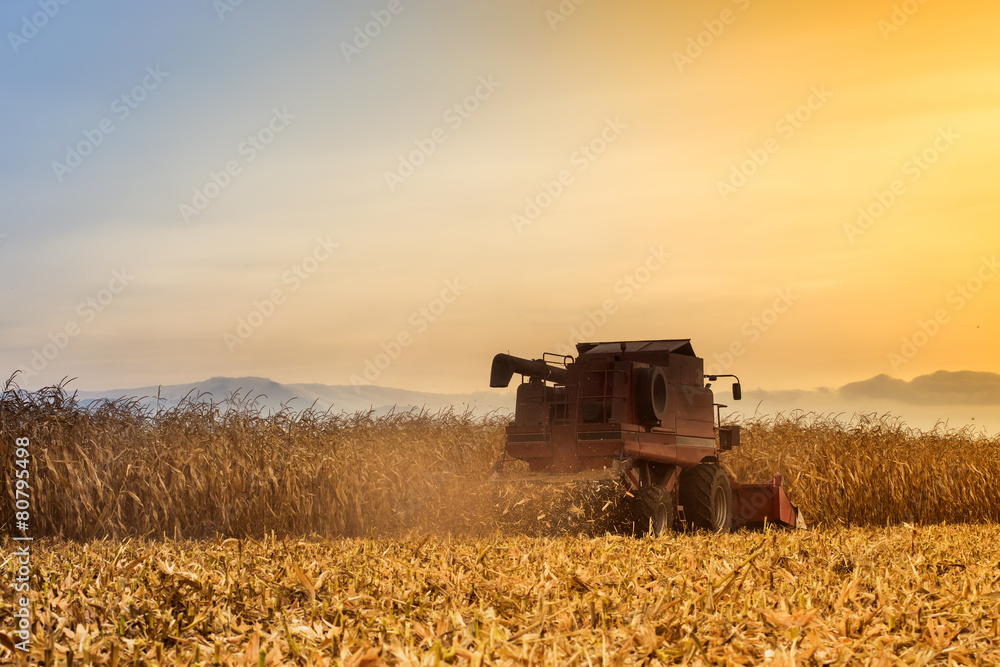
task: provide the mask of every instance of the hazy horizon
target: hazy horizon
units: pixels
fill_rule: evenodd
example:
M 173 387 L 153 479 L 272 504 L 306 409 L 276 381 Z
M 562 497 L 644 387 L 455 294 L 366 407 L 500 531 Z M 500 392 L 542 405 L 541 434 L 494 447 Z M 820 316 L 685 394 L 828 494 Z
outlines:
M 920 430 L 973 428 L 977 433 L 1000 434 L 1000 403 L 996 400 L 1000 374 L 966 372 L 957 373 L 940 372 L 905 382 L 883 375 L 835 388 L 823 387 L 805 390 L 769 391 L 763 388 L 743 385 L 743 401 L 733 402 L 728 378 L 714 384 L 715 401 L 725 406 L 722 410 L 723 417 L 741 416 L 745 418 L 791 416 L 797 413 L 833 417 L 844 423 L 861 418 L 890 416 Z M 337 412 L 419 408 L 435 411 L 451 407 L 460 411 L 471 408 L 478 414 L 498 411 L 512 413 L 514 408 L 514 386 L 503 389 L 483 388 L 472 392 L 446 393 L 423 392 L 377 385 L 329 385 L 314 383 L 284 383 L 271 378 L 246 376 L 237 378 L 217 377 L 170 385 L 152 385 L 98 389 L 81 386 L 75 378 L 62 387 L 83 402 L 102 399 L 138 399 L 152 407 L 161 396 L 160 407 L 174 406 L 183 398 L 203 393 L 217 403 L 235 396 L 241 400 L 254 399 L 262 409 L 274 411 L 286 406 L 296 411 L 310 407 Z

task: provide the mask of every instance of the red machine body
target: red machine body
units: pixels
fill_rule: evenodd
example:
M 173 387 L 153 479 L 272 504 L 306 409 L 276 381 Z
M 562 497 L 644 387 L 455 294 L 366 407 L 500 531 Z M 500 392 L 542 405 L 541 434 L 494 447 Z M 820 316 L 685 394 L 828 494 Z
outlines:
M 766 484 L 739 484 L 723 475 L 717 453 L 739 445 L 740 427 L 717 425 L 718 407 L 710 387 L 705 385 L 703 360 L 696 355 L 689 339 L 580 343 L 576 359 L 545 355 L 539 360 L 527 360 L 504 354 L 495 355 L 490 386 L 507 387 L 514 372 L 525 377 L 517 389 L 515 419 L 507 428 L 506 457 L 527 462 L 529 472 L 537 475 L 605 478 L 620 476 L 626 487 L 646 499 L 652 494 L 668 530 L 676 520 L 695 510 L 696 522 L 719 532 L 744 525 L 769 522 L 794 526 L 797 513 L 785 494 L 780 476 Z M 738 400 L 740 391 L 738 382 L 733 388 Z

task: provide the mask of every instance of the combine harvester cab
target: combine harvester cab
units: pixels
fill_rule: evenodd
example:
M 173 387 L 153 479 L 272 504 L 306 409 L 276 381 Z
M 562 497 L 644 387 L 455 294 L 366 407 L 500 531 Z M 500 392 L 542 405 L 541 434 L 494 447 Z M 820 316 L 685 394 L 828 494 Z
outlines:
M 758 527 L 768 523 L 795 528 L 798 514 L 786 495 L 781 474 L 766 483 L 742 484 L 730 479 L 719 463 L 719 452 L 739 446 L 740 426 L 720 426 L 720 409 L 705 378 L 734 377 L 733 399 L 740 400 L 741 388 L 735 376 L 704 376 L 703 360 L 696 356 L 689 339 L 673 340 L 579 343 L 577 359 L 546 354 L 536 361 L 499 353 L 493 360 L 490 387 L 507 387 L 515 373 L 523 377 L 517 389 L 515 419 L 507 428 L 504 458 L 494 479 L 502 481 L 552 483 L 615 481 L 630 499 L 630 518 L 634 532 L 660 534 L 682 524 L 721 533 L 747 526 Z M 527 473 L 504 472 L 504 464 L 511 459 L 527 462 Z

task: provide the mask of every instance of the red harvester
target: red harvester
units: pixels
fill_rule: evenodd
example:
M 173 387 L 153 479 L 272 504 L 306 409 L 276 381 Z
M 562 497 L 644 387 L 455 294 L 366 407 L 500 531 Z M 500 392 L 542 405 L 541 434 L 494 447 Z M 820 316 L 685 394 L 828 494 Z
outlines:
M 504 459 L 527 461 L 528 473 L 515 476 L 517 481 L 619 480 L 631 499 L 631 520 L 635 531 L 662 534 L 681 522 L 718 533 L 770 523 L 795 528 L 798 513 L 786 495 L 780 473 L 767 483 L 743 484 L 730 479 L 719 463 L 718 453 L 740 445 L 740 426 L 721 426 L 718 409 L 727 406 L 715 404 L 710 383 L 720 377 L 733 377 L 733 399 L 740 400 L 740 383 L 734 375 L 704 376 L 703 360 L 695 354 L 689 339 L 670 340 L 580 343 L 576 359 L 545 353 L 541 359 L 530 360 L 499 353 L 493 360 L 490 387 L 507 387 L 516 372 L 523 377 L 517 389 L 515 421 L 508 426 Z M 515 477 L 503 472 L 501 463 L 498 477 L 509 480 Z

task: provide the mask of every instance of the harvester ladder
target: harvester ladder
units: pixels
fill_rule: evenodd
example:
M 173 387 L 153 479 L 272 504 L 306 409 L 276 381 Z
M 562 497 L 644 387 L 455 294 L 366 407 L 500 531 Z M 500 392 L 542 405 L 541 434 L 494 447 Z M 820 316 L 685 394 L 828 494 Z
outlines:
M 606 420 L 610 420 L 610 416 L 614 411 L 614 404 L 616 400 L 627 403 L 628 397 L 628 390 L 627 383 L 622 383 L 622 388 L 620 392 L 615 392 L 615 376 L 620 373 L 627 381 L 627 373 L 623 370 L 611 368 L 581 372 L 579 385 L 580 389 L 577 393 L 576 402 L 577 414 L 581 414 L 582 404 L 586 401 L 600 400 L 603 409 L 610 402 L 610 408 L 605 416 Z M 582 388 L 588 384 L 585 380 L 586 376 L 598 376 L 602 376 L 593 384 L 600 384 L 600 394 L 585 394 Z

